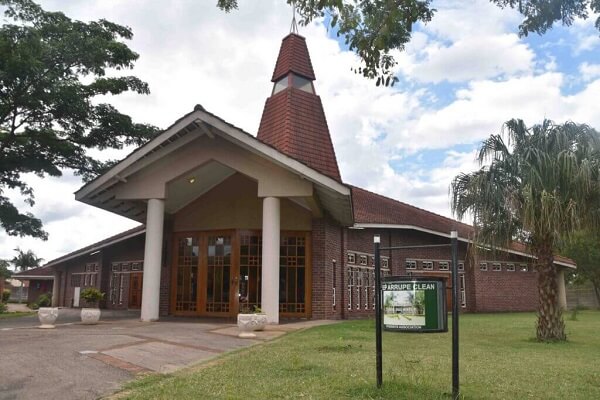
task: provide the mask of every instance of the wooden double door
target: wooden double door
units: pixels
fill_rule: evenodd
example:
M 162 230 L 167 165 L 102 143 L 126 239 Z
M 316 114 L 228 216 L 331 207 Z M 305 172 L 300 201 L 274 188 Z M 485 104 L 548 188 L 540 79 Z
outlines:
M 261 304 L 261 285 L 262 239 L 260 231 L 227 230 L 223 231 L 191 232 L 177 233 L 174 237 L 174 246 L 172 268 L 171 313 L 177 315 L 212 316 L 235 316 L 239 312 L 252 311 Z M 282 232 L 280 251 L 280 315 L 287 316 L 307 317 L 310 313 L 310 241 L 308 232 Z

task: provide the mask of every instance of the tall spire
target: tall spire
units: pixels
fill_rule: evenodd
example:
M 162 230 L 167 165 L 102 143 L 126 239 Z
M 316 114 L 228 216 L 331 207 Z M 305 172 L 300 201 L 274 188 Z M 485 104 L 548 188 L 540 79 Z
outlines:
M 320 97 L 316 95 L 313 82 L 315 77 L 305 38 L 295 33 L 291 33 L 282 40 L 281 47 L 272 78 L 274 84 L 272 94 L 266 101 L 258 133 L 258 139 L 274 147 L 283 153 L 334 179 L 341 181 L 339 170 L 325 115 Z

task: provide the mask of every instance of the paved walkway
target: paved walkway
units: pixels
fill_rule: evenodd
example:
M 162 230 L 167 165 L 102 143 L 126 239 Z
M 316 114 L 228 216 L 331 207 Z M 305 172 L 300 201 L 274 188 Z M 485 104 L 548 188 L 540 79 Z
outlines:
M 48 330 L 37 329 L 37 316 L 0 320 L 0 400 L 11 399 L 94 399 L 114 392 L 126 381 L 141 373 L 167 373 L 211 359 L 224 352 L 244 347 L 277 337 L 290 331 L 330 322 L 326 321 L 308 321 L 269 327 L 254 339 L 241 339 L 237 337 L 237 327 L 230 323 L 192 319 L 171 318 L 155 323 L 141 323 L 137 314 L 128 312 L 103 312 L 101 323 L 94 326 L 80 325 L 79 320 L 79 310 L 61 309 L 56 329 Z

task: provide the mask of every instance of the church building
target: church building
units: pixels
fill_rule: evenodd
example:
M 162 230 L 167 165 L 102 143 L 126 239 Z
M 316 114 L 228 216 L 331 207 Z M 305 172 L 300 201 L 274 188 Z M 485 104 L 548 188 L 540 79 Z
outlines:
M 473 227 L 342 182 L 322 102 L 314 85 L 315 77 L 305 38 L 293 32 L 283 39 L 271 80 L 274 89 L 266 101 L 257 135 L 249 134 L 199 105 L 173 123 L 170 127 L 75 193 L 77 200 L 136 221 L 143 225 L 73 252 L 46 264 L 53 272 L 53 305 L 72 308 L 84 306 L 80 291 L 93 286 L 106 293 L 102 307 L 110 309 L 140 309 L 142 321 L 154 321 L 165 315 L 234 318 L 239 312 L 261 307 L 272 324 L 288 318 L 323 319 L 342 319 L 372 316 L 375 308 L 373 237 L 380 234 L 382 247 L 449 243 L 451 230 L 459 231 L 460 307 L 466 312 L 527 311 L 537 308 L 537 291 L 535 261 L 524 245 L 518 243 L 494 253 L 472 252 Z M 446 277 L 450 286 L 451 257 L 449 246 L 382 252 L 383 274 Z M 562 270 L 576 267 L 570 259 L 556 257 L 555 262 L 559 269 L 559 296 L 566 305 Z

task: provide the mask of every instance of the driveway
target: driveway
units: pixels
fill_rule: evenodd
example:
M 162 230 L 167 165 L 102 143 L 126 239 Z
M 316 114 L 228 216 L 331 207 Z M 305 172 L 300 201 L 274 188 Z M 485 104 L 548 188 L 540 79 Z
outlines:
M 80 325 L 79 320 L 79 310 L 61 308 L 55 329 L 44 330 L 37 328 L 37 316 L 0 320 L 0 400 L 11 399 L 95 399 L 118 390 L 123 383 L 142 373 L 169 373 L 181 368 L 205 361 L 228 351 L 248 346 L 277 337 L 287 332 L 332 321 L 310 321 L 269 327 L 255 339 L 238 339 L 237 327 L 230 323 L 194 319 L 168 318 L 160 322 L 142 324 L 137 313 L 125 312 L 103 312 L 101 323 L 94 326 Z

